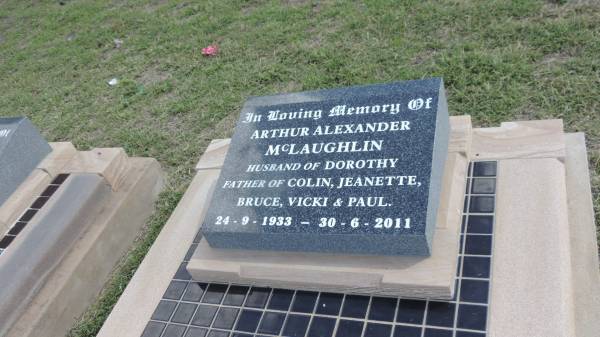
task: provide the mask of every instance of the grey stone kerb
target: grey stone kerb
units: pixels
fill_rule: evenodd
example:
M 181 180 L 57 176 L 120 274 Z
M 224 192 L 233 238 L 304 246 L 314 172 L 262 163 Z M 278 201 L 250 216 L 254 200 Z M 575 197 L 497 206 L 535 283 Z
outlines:
M 207 215 L 202 226 L 202 232 L 212 247 L 225 248 L 323 252 L 386 255 L 429 255 L 435 226 L 449 136 L 449 116 L 442 78 L 428 79 L 249 98 L 243 108 Z M 281 181 L 280 185 L 270 184 L 275 181 Z
M 95 174 L 72 174 L 61 187 L 45 207 L 37 214 L 33 221 L 17 239 L 23 241 L 5 252 L 0 258 L 0 274 L 2 278 L 0 289 L 0 336 L 4 336 L 12 325 L 42 286 L 47 278 L 58 265 L 85 230 L 86 221 L 92 209 L 99 206 L 110 192 L 110 187 L 103 178 Z
M 32 123 L 26 117 L 15 117 L 13 118 L 0 118 L 0 205 L 2 205 L 45 157 L 51 152 L 51 148 Z

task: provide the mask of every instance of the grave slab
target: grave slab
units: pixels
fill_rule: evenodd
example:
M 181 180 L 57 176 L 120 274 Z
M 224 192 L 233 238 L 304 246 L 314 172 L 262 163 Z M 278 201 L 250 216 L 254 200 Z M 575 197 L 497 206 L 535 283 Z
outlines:
M 208 214 L 203 223 L 202 232 L 211 247 L 258 250 L 296 251 L 373 255 L 430 255 L 440 198 L 440 192 L 449 136 L 449 121 L 443 83 L 440 78 L 250 98 L 245 104 L 236 127 Z
M 202 282 L 222 281 L 263 286 L 370 294 L 436 298 L 452 298 L 454 290 L 454 273 L 456 269 L 456 259 L 461 209 L 463 205 L 462 195 L 466 177 L 466 155 L 468 151 L 471 128 L 469 116 L 450 117 L 451 133 L 447 170 L 444 181 L 434 244 L 434 248 L 431 258 L 365 256 L 334 254 L 232 250 L 211 248 L 203 238 L 188 265 L 189 272 L 195 279 Z M 215 140 L 209 146 L 196 167 L 205 167 L 207 162 L 213 168 L 222 165 L 229 141 L 225 140 Z
M 21 117 L 13 118 L 0 118 L 0 206 L 5 202 L 43 159 L 47 154 L 51 152 L 51 148 L 36 129 L 27 118 Z

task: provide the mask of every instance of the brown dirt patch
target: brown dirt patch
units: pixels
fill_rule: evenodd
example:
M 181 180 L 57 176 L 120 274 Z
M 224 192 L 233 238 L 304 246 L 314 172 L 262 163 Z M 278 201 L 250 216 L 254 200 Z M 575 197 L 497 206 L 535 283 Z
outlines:
M 281 2 L 284 3 L 282 4 L 289 6 L 301 6 L 306 4 L 310 2 L 309 0 L 286 0 Z
M 203 138 L 209 141 L 213 139 L 217 139 L 228 138 L 232 136 L 239 114 L 236 112 L 234 112 L 229 114 L 222 119 L 217 123 L 215 124 L 213 128 L 206 129 L 203 133 Z
M 142 73 L 136 80 L 145 86 L 149 86 L 161 82 L 170 78 L 172 74 L 153 68 L 149 68 Z
M 302 84 L 298 82 L 294 81 L 290 81 L 288 82 L 281 82 L 277 84 L 275 88 L 275 92 L 286 93 L 301 91 L 302 89 Z
M 553 53 L 545 55 L 542 59 L 540 63 L 543 65 L 563 64 L 570 60 L 572 57 L 571 55 L 565 52 L 561 52 L 559 53 Z

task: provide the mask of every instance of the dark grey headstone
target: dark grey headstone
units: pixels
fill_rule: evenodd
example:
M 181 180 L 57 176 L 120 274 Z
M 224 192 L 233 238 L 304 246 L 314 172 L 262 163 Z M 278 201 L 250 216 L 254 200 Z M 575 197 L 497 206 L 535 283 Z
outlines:
M 2 205 L 12 194 L 19 185 L 20 185 L 51 150 L 49 145 L 29 120 L 24 117 L 16 117 L 14 118 L 0 118 L 0 205 Z
M 449 120 L 443 82 L 440 78 L 250 98 L 246 103 L 239 120 L 209 209 L 202 226 L 202 231 L 211 247 L 227 248 L 393 255 L 430 255 L 449 137 Z

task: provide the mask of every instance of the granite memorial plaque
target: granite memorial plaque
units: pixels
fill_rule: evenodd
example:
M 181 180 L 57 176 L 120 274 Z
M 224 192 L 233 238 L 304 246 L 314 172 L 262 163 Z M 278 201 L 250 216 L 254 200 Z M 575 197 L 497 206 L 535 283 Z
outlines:
M 201 230 L 211 247 L 259 250 L 274 250 L 389 255 L 429 255 L 437 216 L 443 171 L 448 148 L 449 120 L 442 78 L 420 80 L 250 98 L 244 106 Z
M 24 117 L 16 117 L 14 118 L 0 118 L 0 206 L 6 201 L 20 184 L 24 181 L 33 170 L 52 149 L 49 145 L 30 121 Z

